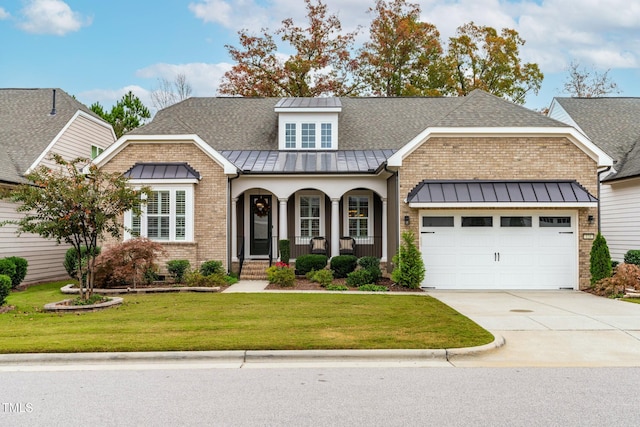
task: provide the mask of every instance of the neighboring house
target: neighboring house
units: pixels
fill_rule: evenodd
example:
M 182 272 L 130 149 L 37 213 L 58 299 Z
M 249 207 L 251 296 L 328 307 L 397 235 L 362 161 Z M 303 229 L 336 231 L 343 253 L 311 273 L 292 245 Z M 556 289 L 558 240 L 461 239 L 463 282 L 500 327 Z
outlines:
M 25 175 L 41 165 L 56 165 L 50 158 L 51 154 L 58 153 L 68 160 L 78 157 L 95 157 L 115 141 L 115 135 L 110 125 L 98 117 L 85 106 L 60 89 L 0 89 L 0 186 L 7 188 L 26 183 Z M 47 240 L 31 234 L 16 235 L 16 226 L 6 225 L 0 228 L 0 257 L 17 256 L 27 259 L 29 263 L 28 272 L 23 283 L 35 283 L 43 281 L 68 277 L 63 265 L 67 245 L 57 245 L 55 240 Z M 15 205 L 5 200 L 0 200 L 0 221 L 19 219 Z
M 614 98 L 554 98 L 549 111 L 551 117 L 574 126 L 615 161 L 612 170 L 603 171 L 600 189 L 601 231 L 607 241 L 613 260 L 623 261 L 624 254 L 630 249 L 640 249 L 640 98 L 612 97 Z
M 125 215 L 124 223 L 141 235 L 163 242 L 171 259 L 188 259 L 194 267 L 209 259 L 221 260 L 235 272 L 243 261 L 277 257 L 278 239 L 289 239 L 292 259 L 311 251 L 310 240 L 317 235 L 326 238 L 328 256 L 337 256 L 348 246 L 341 237 L 354 238 L 356 256 L 374 255 L 389 267 L 403 231 L 413 231 L 422 252 L 427 271 L 423 286 L 447 289 L 521 288 L 532 289 L 584 288 L 589 284 L 589 253 L 596 228 L 597 202 L 597 168 L 611 165 L 611 159 L 574 128 L 481 91 L 475 91 L 465 98 L 191 98 L 159 112 L 152 122 L 125 135 L 95 160 L 102 169 L 125 172 L 134 185 L 150 185 L 154 192 L 141 218 Z

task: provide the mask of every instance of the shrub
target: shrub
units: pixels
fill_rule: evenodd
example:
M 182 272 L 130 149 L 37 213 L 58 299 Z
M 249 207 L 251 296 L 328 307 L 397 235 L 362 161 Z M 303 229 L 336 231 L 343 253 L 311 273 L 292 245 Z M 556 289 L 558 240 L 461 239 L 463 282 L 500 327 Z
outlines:
M 276 284 L 283 287 L 292 287 L 295 283 L 295 274 L 294 269 L 287 264 L 282 262 L 277 262 L 277 263 L 266 269 L 267 278 L 270 283 Z
M 391 276 L 393 281 L 405 287 L 416 289 L 420 287 L 425 275 L 425 269 L 421 254 L 416 245 L 413 233 L 409 232 L 402 233 L 402 241 L 398 253 L 393 258 L 393 262 L 396 267 L 393 271 Z
M 162 245 L 145 238 L 136 238 L 122 242 L 107 249 L 97 257 L 96 264 L 95 283 L 102 287 L 127 286 L 131 285 L 135 287 L 141 283 L 151 283 L 158 279 L 156 262 L 159 254 L 165 253 Z
M 13 282 L 13 278 L 14 276 L 15 278 L 17 269 L 15 264 L 11 259 L 7 258 L 4 258 L 0 259 L 0 275 L 5 275 L 9 277 L 11 281 L 12 282 Z
M 327 264 L 328 258 L 327 256 L 318 254 L 308 254 L 299 256 L 296 260 L 295 267 L 297 273 L 301 275 L 305 275 L 309 272 L 313 270 L 321 270 L 325 268 Z
M 227 285 L 232 285 L 238 282 L 239 280 L 237 276 L 237 275 L 230 274 L 225 276 L 225 281 Z
M 12 281 L 10 276 L 4 274 L 0 274 L 0 306 L 4 305 L 6 301 L 6 297 L 9 295 L 11 288 Z
M 16 267 L 16 271 L 14 276 L 11 276 L 12 282 L 12 288 L 17 288 L 21 284 L 25 277 L 27 273 L 28 269 L 28 261 L 24 258 L 14 256 L 6 258 L 13 261 Z
M 67 272 L 71 278 L 76 279 L 78 278 L 78 259 L 76 247 L 72 247 L 67 250 L 63 264 Z M 88 259 L 88 250 L 86 246 L 81 247 L 81 257 L 83 264 L 86 264 Z M 101 251 L 101 247 L 95 247 L 95 254 L 96 256 L 100 255 Z M 85 276 L 83 276 L 82 280 L 85 281 Z
M 288 264 L 290 260 L 290 241 L 285 239 L 281 239 L 283 240 L 279 240 L 278 246 L 279 248 L 280 258 L 281 262 L 286 263 Z
M 319 283 L 323 288 L 331 284 L 334 278 L 332 270 L 322 269 L 323 270 L 314 271 L 310 272 L 310 276 L 309 278 L 311 281 Z
M 225 274 L 223 263 L 220 261 L 215 260 L 211 260 L 203 263 L 200 267 L 200 273 L 204 276 L 208 276 L 214 274 L 224 275 Z
M 633 264 L 621 263 L 623 264 L 618 265 L 614 275 L 600 280 L 592 286 L 592 291 L 599 295 L 610 297 L 624 295 L 626 289 L 631 289 L 640 290 L 640 266 Z
M 628 264 L 640 265 L 640 250 L 629 250 L 624 256 L 624 262 Z
M 347 277 L 347 275 L 355 270 L 357 266 L 357 257 L 353 255 L 340 255 L 332 258 L 330 264 L 330 268 L 334 273 L 335 278 L 342 278 Z
M 380 268 L 380 259 L 376 257 L 370 256 L 361 257 L 358 261 L 358 265 L 369 272 L 372 278 L 372 283 L 376 283 L 380 280 L 382 276 L 382 272 Z
M 368 285 L 363 285 L 358 287 L 359 292 L 360 291 L 377 292 L 385 292 L 390 290 L 385 286 L 372 284 L 366 284 Z
M 206 287 L 225 286 L 227 283 L 224 274 L 218 273 L 213 273 L 208 275 L 204 275 L 201 271 L 190 271 L 185 274 L 184 279 L 187 286 L 198 287 Z
M 166 263 L 168 272 L 174 279 L 175 283 L 183 283 L 184 276 L 190 267 L 190 261 L 182 259 L 180 260 L 171 260 Z
M 598 233 L 592 245 L 590 256 L 590 263 L 591 283 L 592 285 L 598 281 L 605 278 L 611 277 L 612 273 L 611 259 L 609 250 L 605 238 L 599 233 Z
M 358 287 L 367 284 L 372 284 L 372 277 L 371 273 L 367 270 L 363 269 L 359 269 L 348 274 L 346 280 L 346 284 L 351 287 Z
M 348 287 L 344 285 L 338 285 L 330 284 L 330 285 L 325 286 L 326 290 L 333 291 L 344 291 L 348 290 Z

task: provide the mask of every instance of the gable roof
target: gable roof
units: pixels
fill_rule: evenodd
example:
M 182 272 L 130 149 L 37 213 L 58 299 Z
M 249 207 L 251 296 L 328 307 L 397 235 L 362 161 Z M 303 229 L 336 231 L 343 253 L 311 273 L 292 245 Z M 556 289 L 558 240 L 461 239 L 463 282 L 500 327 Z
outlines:
M 565 124 L 477 89 L 466 97 L 440 97 L 338 98 L 343 110 L 339 116 L 338 142 L 340 150 L 371 150 L 400 149 L 428 127 L 568 127 Z M 228 98 L 190 98 L 158 112 L 152 122 L 128 133 L 135 135 L 173 135 L 196 134 L 216 150 L 278 150 L 278 115 L 274 110 L 281 98 Z
M 61 89 L 56 89 L 56 114 L 52 115 L 53 99 L 53 89 L 0 89 L 0 181 L 12 183 L 20 183 L 25 182 L 23 175 L 33 164 L 65 127 L 74 116 L 80 111 L 91 116 L 98 118 L 90 109 L 70 96 Z
M 613 175 L 607 178 L 607 180 L 626 178 L 640 175 L 640 98 L 615 97 L 607 98 L 574 98 L 558 97 L 553 100 L 549 114 L 575 126 L 582 132 L 595 144 L 617 161 L 614 167 L 617 172 Z

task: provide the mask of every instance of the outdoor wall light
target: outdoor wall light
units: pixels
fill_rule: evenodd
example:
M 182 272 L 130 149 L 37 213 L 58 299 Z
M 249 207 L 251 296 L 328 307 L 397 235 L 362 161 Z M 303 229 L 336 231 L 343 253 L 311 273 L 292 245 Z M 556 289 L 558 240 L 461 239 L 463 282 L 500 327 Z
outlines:
M 410 224 L 410 216 L 406 215 L 405 217 L 404 215 L 404 224 L 405 226 L 409 226 Z
M 588 215 L 588 218 L 587 218 L 589 225 L 593 225 L 594 221 L 594 216 L 592 215 Z

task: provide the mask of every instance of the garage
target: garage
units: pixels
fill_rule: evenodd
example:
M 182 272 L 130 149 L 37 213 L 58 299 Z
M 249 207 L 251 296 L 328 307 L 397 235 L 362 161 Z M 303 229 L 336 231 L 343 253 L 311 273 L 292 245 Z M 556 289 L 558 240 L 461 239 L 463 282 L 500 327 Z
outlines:
M 440 289 L 550 289 L 575 288 L 577 281 L 577 255 L 576 216 L 574 212 L 506 211 L 467 211 L 463 213 L 437 212 L 421 212 L 420 247 L 426 269 L 424 287 Z
M 575 181 L 424 181 L 415 187 L 407 199 L 410 207 L 419 209 L 419 243 L 426 270 L 423 287 L 440 289 L 578 289 L 578 207 L 597 207 L 597 200 Z

